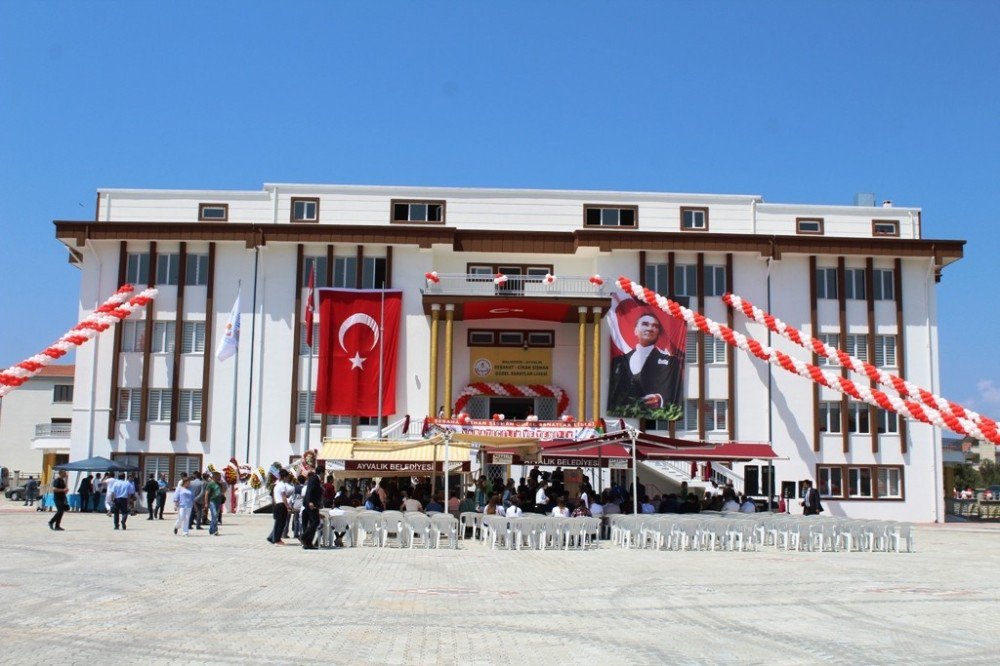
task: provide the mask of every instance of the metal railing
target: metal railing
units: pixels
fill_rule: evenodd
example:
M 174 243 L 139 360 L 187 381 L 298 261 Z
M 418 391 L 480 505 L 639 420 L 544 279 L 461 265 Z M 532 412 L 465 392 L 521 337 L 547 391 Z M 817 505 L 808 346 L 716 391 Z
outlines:
M 606 284 L 594 284 L 590 277 L 576 276 L 559 276 L 547 283 L 544 276 L 506 275 L 506 281 L 496 283 L 494 275 L 441 273 L 437 275 L 437 282 L 427 280 L 421 292 L 427 295 L 473 295 L 496 296 L 539 297 L 588 296 L 595 297 L 605 296 Z
M 35 426 L 35 439 L 48 438 L 69 438 L 71 434 L 71 424 L 39 424 Z

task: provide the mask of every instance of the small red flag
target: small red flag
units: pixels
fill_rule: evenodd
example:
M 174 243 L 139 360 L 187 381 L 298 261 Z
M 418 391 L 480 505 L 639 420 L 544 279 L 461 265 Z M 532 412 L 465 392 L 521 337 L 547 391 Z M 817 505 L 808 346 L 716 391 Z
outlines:
M 315 261 L 311 267 L 308 284 L 307 300 L 304 317 L 306 329 L 306 344 L 311 350 L 313 347 L 313 327 L 315 307 Z

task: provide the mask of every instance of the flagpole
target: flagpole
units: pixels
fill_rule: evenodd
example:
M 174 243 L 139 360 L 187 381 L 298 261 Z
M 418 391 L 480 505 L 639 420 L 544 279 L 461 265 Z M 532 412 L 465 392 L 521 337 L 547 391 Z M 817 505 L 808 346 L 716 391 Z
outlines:
M 385 283 L 383 279 L 381 290 L 380 312 L 379 329 L 379 364 L 378 387 L 378 405 L 377 409 L 378 413 L 378 440 L 383 438 L 382 424 L 383 414 L 383 355 L 384 333 L 384 307 Z
M 231 438 L 231 445 L 230 458 L 235 458 L 236 454 L 236 437 L 237 415 L 237 407 L 238 403 L 237 398 L 239 365 L 239 347 L 237 343 L 235 355 L 235 362 L 233 376 L 233 384 L 231 392 L 232 396 Z M 239 300 L 239 296 L 241 292 L 241 279 L 238 283 L 238 291 L 237 300 Z

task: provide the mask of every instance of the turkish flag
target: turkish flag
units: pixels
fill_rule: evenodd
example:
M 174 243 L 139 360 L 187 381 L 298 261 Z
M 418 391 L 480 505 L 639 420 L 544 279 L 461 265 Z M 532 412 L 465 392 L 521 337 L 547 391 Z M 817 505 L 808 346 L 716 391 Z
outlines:
M 402 291 L 338 289 L 319 289 L 320 330 L 319 367 L 315 412 L 346 416 L 378 416 L 381 349 L 382 415 L 395 414 L 395 396 L 396 364 Z

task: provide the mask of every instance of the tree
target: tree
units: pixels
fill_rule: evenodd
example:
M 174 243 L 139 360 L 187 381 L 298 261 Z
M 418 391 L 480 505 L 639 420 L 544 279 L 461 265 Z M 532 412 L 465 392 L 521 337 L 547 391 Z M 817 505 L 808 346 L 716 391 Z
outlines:
M 978 472 L 983 486 L 997 485 L 1000 484 L 1000 465 L 990 461 L 985 461 L 980 464 Z
M 955 485 L 960 489 L 964 489 L 968 487 L 976 488 L 981 485 L 981 481 L 979 473 L 970 463 L 966 463 L 958 465 L 954 468 L 954 475 Z

